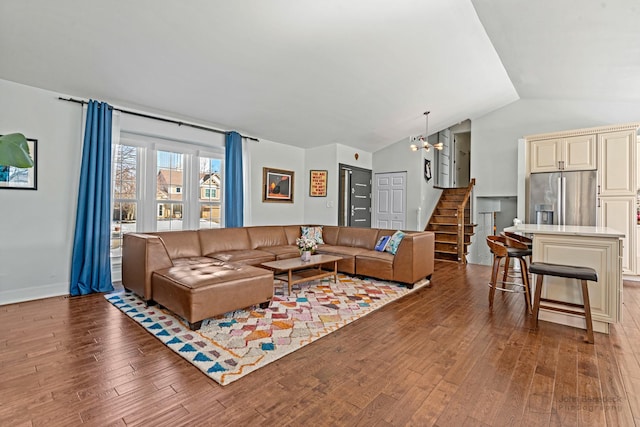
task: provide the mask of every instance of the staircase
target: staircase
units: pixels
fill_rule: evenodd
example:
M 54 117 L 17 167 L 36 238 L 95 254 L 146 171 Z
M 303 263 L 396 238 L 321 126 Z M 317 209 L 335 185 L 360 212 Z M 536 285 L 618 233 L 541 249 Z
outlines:
M 468 187 L 458 188 L 444 188 L 439 200 L 425 229 L 435 233 L 435 260 L 451 261 L 466 264 L 466 257 L 476 224 L 471 224 L 471 205 L 470 196 L 476 179 L 472 179 Z

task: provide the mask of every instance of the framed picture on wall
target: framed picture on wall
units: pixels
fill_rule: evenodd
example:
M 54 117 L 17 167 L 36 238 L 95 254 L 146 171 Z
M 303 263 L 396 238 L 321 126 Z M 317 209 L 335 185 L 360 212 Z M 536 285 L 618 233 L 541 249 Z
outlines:
M 327 197 L 327 182 L 328 170 L 310 170 L 309 196 L 314 197 Z
M 427 182 L 429 182 L 432 177 L 431 168 L 431 161 L 427 159 L 425 159 L 424 162 L 424 177 Z
M 263 202 L 280 202 L 293 203 L 294 179 L 294 172 L 290 171 L 264 167 L 263 170 Z
M 29 149 L 29 153 L 33 161 L 33 167 L 29 168 L 21 168 L 10 166 L 0 165 L 0 189 L 16 189 L 37 190 L 37 162 L 38 158 L 37 151 L 37 140 L 33 139 L 27 138 L 27 142 Z

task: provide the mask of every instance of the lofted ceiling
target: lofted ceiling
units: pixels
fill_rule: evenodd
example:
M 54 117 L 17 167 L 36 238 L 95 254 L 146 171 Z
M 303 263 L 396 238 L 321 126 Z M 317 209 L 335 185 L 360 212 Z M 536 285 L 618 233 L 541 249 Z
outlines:
M 112 1 L 36 0 L 3 0 L 0 4 L 0 78 L 77 97 L 99 99 L 118 105 L 241 131 L 246 134 L 304 148 L 339 143 L 373 152 L 404 138 L 425 132 L 424 110 L 430 110 L 430 132 L 470 118 L 474 119 L 521 98 L 604 99 L 638 100 L 640 96 L 640 37 L 636 1 L 585 2 L 580 0 L 394 0 L 311 1 L 307 0 L 194 0 L 187 2 L 163 0 Z

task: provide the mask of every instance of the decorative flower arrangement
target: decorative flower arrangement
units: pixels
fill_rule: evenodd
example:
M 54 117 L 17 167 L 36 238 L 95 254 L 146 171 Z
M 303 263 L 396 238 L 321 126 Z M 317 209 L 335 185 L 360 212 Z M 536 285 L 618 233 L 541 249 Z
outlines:
M 313 239 L 302 237 L 303 238 L 298 238 L 296 239 L 296 243 L 299 248 L 301 252 L 308 251 L 315 251 L 317 248 L 317 242 Z

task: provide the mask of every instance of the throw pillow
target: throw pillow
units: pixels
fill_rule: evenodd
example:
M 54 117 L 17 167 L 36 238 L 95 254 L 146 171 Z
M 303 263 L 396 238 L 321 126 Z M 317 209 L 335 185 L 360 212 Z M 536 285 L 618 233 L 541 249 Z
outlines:
M 391 237 L 385 249 L 385 251 L 386 251 L 394 255 L 395 255 L 402 240 L 405 235 L 405 233 L 401 231 L 396 231 Z
M 383 252 L 386 248 L 391 237 L 392 236 L 384 236 L 379 239 L 374 248 L 377 251 Z
M 317 226 L 311 227 L 301 226 L 301 237 L 315 240 L 317 244 L 324 244 L 322 236 L 322 226 Z

